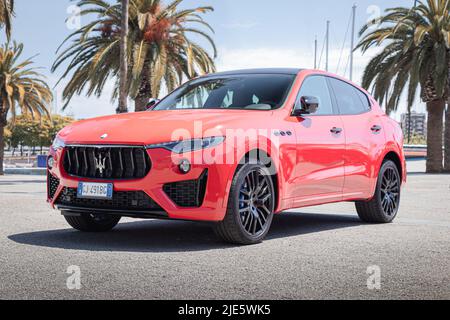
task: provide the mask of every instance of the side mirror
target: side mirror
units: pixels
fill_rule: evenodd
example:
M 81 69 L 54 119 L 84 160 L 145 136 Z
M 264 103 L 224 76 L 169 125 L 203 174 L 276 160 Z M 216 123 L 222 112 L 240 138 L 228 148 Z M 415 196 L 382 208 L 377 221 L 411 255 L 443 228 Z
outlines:
M 297 105 L 293 113 L 293 116 L 299 117 L 299 116 L 312 114 L 316 113 L 319 107 L 319 100 L 317 97 L 311 96 L 302 96 L 300 99 L 301 108 L 297 108 Z
M 155 99 L 154 98 L 150 99 L 150 100 L 146 106 L 146 110 L 152 110 L 160 101 L 159 99 Z

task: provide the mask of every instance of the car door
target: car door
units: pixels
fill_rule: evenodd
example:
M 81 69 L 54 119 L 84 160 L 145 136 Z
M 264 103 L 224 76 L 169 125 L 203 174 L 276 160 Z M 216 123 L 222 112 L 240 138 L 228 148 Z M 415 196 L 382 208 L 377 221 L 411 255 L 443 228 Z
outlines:
M 319 75 L 311 75 L 304 80 L 298 95 L 295 108 L 301 108 L 300 98 L 304 96 L 312 96 L 318 98 L 320 104 L 316 113 L 296 118 L 297 122 L 295 126 L 297 141 L 297 162 L 295 170 L 295 181 L 293 185 L 293 206 L 297 207 L 341 200 L 344 181 L 344 165 L 345 137 L 342 121 L 334 105 L 326 77 Z
M 382 115 L 371 110 L 370 101 L 366 94 L 354 86 L 344 81 L 333 78 L 329 78 L 329 82 L 333 92 L 343 123 L 343 128 L 346 134 L 346 149 L 344 155 L 344 159 L 345 181 L 343 193 L 344 200 L 355 199 L 366 199 L 372 197 L 374 181 L 378 174 L 377 170 L 378 162 L 384 150 L 385 140 Z

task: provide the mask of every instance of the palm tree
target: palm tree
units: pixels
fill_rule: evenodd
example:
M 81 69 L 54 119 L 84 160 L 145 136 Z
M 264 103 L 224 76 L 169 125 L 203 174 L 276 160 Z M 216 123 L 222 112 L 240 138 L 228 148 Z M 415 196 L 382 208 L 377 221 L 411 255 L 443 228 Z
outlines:
M 30 65 L 34 64 L 30 58 L 19 63 L 19 59 L 23 51 L 23 45 L 16 43 L 12 46 L 8 43 L 0 47 L 0 175 L 3 174 L 4 142 L 4 129 L 7 124 L 9 112 L 13 123 L 17 112 L 16 107 L 19 108 L 22 114 L 34 117 L 40 117 L 44 115 L 50 116 L 46 106 L 52 101 L 52 95 L 51 90 L 43 80 L 42 75 Z
M 116 113 L 124 113 L 128 112 L 127 99 L 128 99 L 127 82 L 128 74 L 127 43 L 129 28 L 128 29 L 129 11 L 129 0 L 122 0 L 121 30 L 120 51 L 120 67 L 119 90 L 119 106 Z
M 12 23 L 12 19 L 14 15 L 14 0 L 0 0 L 0 26 L 5 27 L 6 34 L 8 38 L 9 39 L 11 35 Z
M 202 38 L 211 44 L 216 57 L 216 49 L 208 30 L 214 32 L 203 19 L 202 14 L 212 11 L 213 7 L 200 7 L 192 9 L 179 9 L 182 0 L 176 0 L 165 6 L 161 0 L 130 0 L 128 48 L 128 91 L 131 98 L 135 100 L 135 111 L 143 111 L 149 99 L 159 95 L 162 82 L 169 91 L 179 85 L 184 79 L 215 71 L 214 60 L 202 46 L 187 36 L 196 35 L 196 41 Z M 73 96 L 85 91 L 88 96 L 101 94 L 106 82 L 112 78 L 117 80 L 112 99 L 117 98 L 118 92 L 117 76 L 121 65 L 119 61 L 122 7 L 119 3 L 112 5 L 102 0 L 82 0 L 77 4 L 82 8 L 81 15 L 96 13 L 97 18 L 69 36 L 63 43 L 72 42 L 58 57 L 53 66 L 53 72 L 66 61 L 70 61 L 62 78 L 73 75 L 62 93 L 67 105 Z
M 450 60 L 450 23 L 449 6 L 450 0 L 427 0 L 425 1 L 418 1 L 418 5 L 413 8 L 398 7 L 386 10 L 386 15 L 379 19 L 380 26 L 375 30 L 369 31 L 370 24 L 363 27 L 360 32 L 361 40 L 358 46 L 365 53 L 370 47 L 385 45 L 382 51 L 373 58 L 366 67 L 363 77 L 363 87 L 372 89 L 375 99 L 379 100 L 381 104 L 386 103 L 386 111 L 389 113 L 397 109 L 402 95 L 406 88 L 408 110 L 410 110 L 416 97 L 417 90 L 420 86 L 422 100 L 427 104 L 428 118 L 428 147 L 427 172 L 432 173 L 443 172 L 443 141 L 442 137 L 443 129 L 443 115 L 448 94 L 449 74 L 448 64 Z

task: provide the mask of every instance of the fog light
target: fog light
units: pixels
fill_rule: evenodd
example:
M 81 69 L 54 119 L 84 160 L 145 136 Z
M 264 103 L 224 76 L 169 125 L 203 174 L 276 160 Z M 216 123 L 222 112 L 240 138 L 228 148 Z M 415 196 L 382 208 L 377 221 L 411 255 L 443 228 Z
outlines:
M 49 169 L 52 169 L 54 165 L 54 159 L 51 155 L 49 158 L 48 156 L 47 164 Z
M 185 159 L 181 161 L 179 165 L 179 170 L 182 172 L 180 173 L 187 174 L 191 169 L 191 165 L 189 161 Z

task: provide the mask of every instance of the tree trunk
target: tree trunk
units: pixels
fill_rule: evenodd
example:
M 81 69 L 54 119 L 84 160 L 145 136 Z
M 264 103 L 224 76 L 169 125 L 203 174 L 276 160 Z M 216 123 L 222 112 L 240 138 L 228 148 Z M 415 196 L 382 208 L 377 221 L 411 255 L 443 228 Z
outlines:
M 5 125 L 0 120 L 0 176 L 3 175 L 4 175 L 3 160 L 4 162 L 4 131 Z
M 128 31 L 129 9 L 129 0 L 122 0 L 122 19 L 121 30 L 120 53 L 120 71 L 119 106 L 116 113 L 124 113 L 128 112 L 127 100 L 128 98 L 128 86 L 127 82 L 128 76 L 128 54 L 127 45 Z
M 449 98 L 445 115 L 445 125 L 444 142 L 445 146 L 444 163 L 444 172 L 449 173 L 450 173 L 450 98 Z
M 427 173 L 441 173 L 443 170 L 443 141 L 442 137 L 443 133 L 443 118 L 445 106 L 445 99 L 439 99 L 427 103 L 428 118 L 427 151 Z
M 146 111 L 147 109 L 147 105 L 151 97 L 149 94 L 145 94 L 143 95 L 139 95 L 135 100 L 135 112 L 139 112 Z
M 148 76 L 150 67 L 149 66 L 150 61 L 146 61 L 144 64 L 143 68 L 141 81 L 138 94 L 135 99 L 135 112 L 139 112 L 146 111 L 146 107 L 150 99 L 151 98 L 155 98 L 157 97 L 152 97 L 152 90 Z
M 0 175 L 4 175 L 4 169 L 3 165 L 4 159 L 4 142 L 5 144 L 4 137 L 4 131 L 7 124 L 7 116 L 6 112 L 2 107 L 2 105 L 0 105 L 0 111 L 1 109 L 0 116 Z

